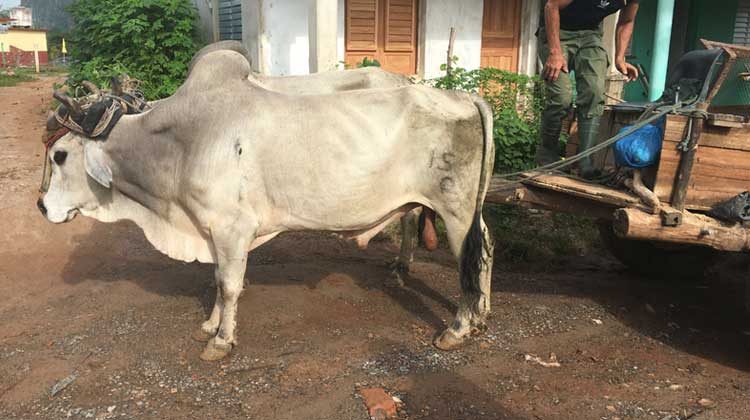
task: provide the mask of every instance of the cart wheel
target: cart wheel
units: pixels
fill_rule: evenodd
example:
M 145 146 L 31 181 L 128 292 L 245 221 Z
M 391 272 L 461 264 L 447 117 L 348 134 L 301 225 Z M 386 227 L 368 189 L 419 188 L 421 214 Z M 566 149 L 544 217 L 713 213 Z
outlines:
M 634 272 L 647 277 L 664 281 L 700 280 L 704 278 L 707 269 L 714 264 L 721 253 L 711 248 L 692 245 L 685 245 L 651 241 L 643 241 L 619 238 L 614 232 L 611 221 L 599 221 L 600 238 L 612 255 Z

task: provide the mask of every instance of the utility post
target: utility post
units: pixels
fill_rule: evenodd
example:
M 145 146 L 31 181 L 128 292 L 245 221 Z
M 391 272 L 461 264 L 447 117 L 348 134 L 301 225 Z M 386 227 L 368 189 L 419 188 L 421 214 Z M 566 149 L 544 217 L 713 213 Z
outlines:
M 219 14 L 220 4 L 220 0 L 211 0 L 210 3 L 211 7 L 212 19 L 212 24 L 213 42 L 217 42 L 220 41 L 220 19 Z
M 38 44 L 34 44 L 34 55 L 35 67 L 36 73 L 40 73 L 39 53 L 38 50 Z

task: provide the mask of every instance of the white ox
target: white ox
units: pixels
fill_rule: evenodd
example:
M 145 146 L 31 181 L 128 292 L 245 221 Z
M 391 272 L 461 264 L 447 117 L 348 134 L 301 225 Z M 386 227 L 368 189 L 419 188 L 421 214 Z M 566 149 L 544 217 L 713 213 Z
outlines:
M 392 88 L 412 85 L 413 81 L 409 77 L 384 71 L 379 67 L 366 67 L 342 71 L 321 72 L 303 76 L 268 76 L 252 72 L 247 79 L 269 90 L 296 95 L 315 95 L 354 90 Z M 422 209 L 418 208 L 401 217 L 401 252 L 392 265 L 394 285 L 403 286 L 402 275 L 408 273 L 418 242 L 418 233 L 421 229 L 426 248 L 432 250 L 437 246 L 437 237 L 434 224 L 434 213 L 428 211 L 422 219 L 422 225 L 418 226 Z M 252 61 L 247 49 L 239 41 L 227 40 L 210 44 L 202 48 L 191 61 L 188 72 L 208 53 L 221 50 L 235 51 L 243 55 L 252 66 Z M 359 238 L 358 245 L 364 248 L 370 238 Z
M 300 96 L 271 91 L 251 79 L 249 62 L 238 52 L 222 50 L 206 53 L 195 62 L 187 80 L 174 95 L 143 114 L 123 116 L 104 142 L 69 133 L 50 148 L 51 181 L 48 191 L 39 201 L 39 207 L 51 223 L 69 222 L 79 213 L 107 223 L 125 219 L 134 221 L 158 250 L 177 260 L 216 263 L 217 297 L 211 315 L 193 336 L 208 342 L 200 358 L 215 361 L 227 355 L 235 344 L 237 300 L 242 290 L 248 252 L 284 231 L 321 230 L 337 232 L 366 241 L 396 218 L 422 205 L 435 211 L 445 222 L 450 248 L 458 259 L 462 296 L 454 322 L 434 341 L 440 349 L 453 349 L 483 325 L 489 312 L 492 243 L 480 213 L 491 175 L 494 155 L 491 109 L 475 95 L 416 86 Z

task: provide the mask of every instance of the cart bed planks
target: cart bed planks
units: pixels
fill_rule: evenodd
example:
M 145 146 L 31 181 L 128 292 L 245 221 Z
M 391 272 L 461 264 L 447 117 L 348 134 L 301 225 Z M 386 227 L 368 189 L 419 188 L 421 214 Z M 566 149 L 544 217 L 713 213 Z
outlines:
M 705 210 L 734 196 L 741 191 L 750 190 L 750 125 L 744 124 L 740 127 L 725 127 L 709 123 L 704 126 L 699 142 L 692 173 L 687 192 L 686 208 L 694 210 Z M 677 147 L 687 135 L 688 117 L 671 114 L 667 119 L 662 150 L 654 187 L 654 191 L 663 202 L 670 202 L 675 178 L 681 154 Z

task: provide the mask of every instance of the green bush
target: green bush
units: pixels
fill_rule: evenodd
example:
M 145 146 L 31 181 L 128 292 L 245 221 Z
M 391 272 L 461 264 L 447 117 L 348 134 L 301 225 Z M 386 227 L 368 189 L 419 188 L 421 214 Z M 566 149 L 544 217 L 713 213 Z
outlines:
M 367 57 L 364 57 L 362 61 L 356 64 L 358 68 L 371 67 L 381 67 L 381 66 L 380 62 L 376 59 L 371 59 Z
M 496 147 L 495 172 L 524 170 L 532 167 L 539 135 L 541 116 L 544 105 L 544 95 L 541 80 L 537 77 L 531 77 L 493 68 L 483 68 L 470 71 L 456 66 L 448 75 L 426 82 L 438 88 L 460 90 L 481 94 L 492 108 L 494 117 L 494 139 Z M 447 66 L 443 65 L 441 69 L 445 70 Z
M 142 82 L 142 89 L 147 99 L 157 99 L 171 95 L 184 81 L 188 65 L 197 48 L 196 9 L 190 0 L 77 0 L 69 7 L 75 23 L 68 48 L 75 63 L 71 67 L 71 84 L 76 85 L 85 79 L 105 87 L 112 76 L 126 74 Z

